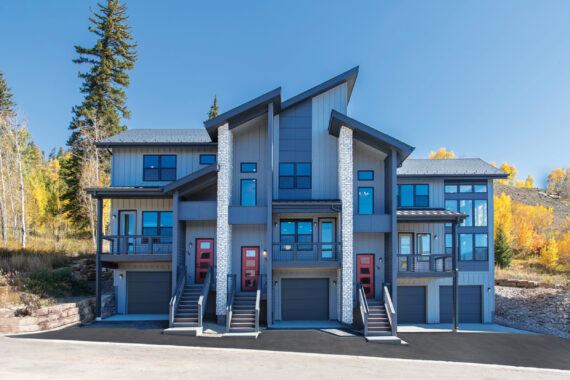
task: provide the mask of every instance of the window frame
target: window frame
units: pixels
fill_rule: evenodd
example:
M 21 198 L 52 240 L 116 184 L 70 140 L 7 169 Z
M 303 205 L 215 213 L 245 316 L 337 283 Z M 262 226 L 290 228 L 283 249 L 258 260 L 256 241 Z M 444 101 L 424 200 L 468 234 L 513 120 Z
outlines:
M 240 165 L 240 173 L 249 173 L 256 174 L 257 172 L 257 162 L 241 162 Z M 253 171 L 250 171 L 244 170 L 244 165 L 254 165 L 254 167 Z
M 357 206 L 358 211 L 358 215 L 373 215 L 374 213 L 375 204 L 374 199 L 374 187 L 372 186 L 364 186 L 362 187 L 358 187 L 357 192 L 358 203 Z M 361 200 L 360 195 L 361 189 L 370 189 L 371 195 L 370 194 L 371 200 L 371 212 L 369 213 L 361 213 Z
M 177 155 L 173 154 L 143 154 L 143 182 L 160 182 L 175 181 L 177 178 Z M 156 168 L 149 168 L 145 167 L 145 161 L 147 157 L 158 157 L 158 164 Z M 162 168 L 162 157 L 174 157 L 174 168 Z M 158 179 L 147 179 L 147 169 L 154 170 L 158 170 Z M 163 174 L 163 170 L 174 170 L 174 178 L 170 179 L 164 179 Z
M 420 183 L 416 184 L 397 184 L 397 201 L 398 207 L 405 208 L 429 208 L 430 202 L 430 188 L 429 184 L 425 183 Z M 412 186 L 412 206 L 402 206 L 401 201 L 401 197 L 402 193 L 401 190 L 401 186 Z M 418 195 L 416 190 L 417 186 L 427 186 L 427 195 Z M 427 205 L 417 205 L 417 196 L 422 197 L 426 197 L 427 201 Z
M 245 207 L 253 207 L 257 206 L 257 179 L 253 178 L 244 178 L 240 179 L 240 206 Z M 252 181 L 254 184 L 254 200 L 253 205 L 245 205 L 243 204 L 244 198 L 243 199 L 244 194 L 243 187 L 245 181 Z
M 141 211 L 141 235 L 146 236 L 165 236 L 165 238 L 153 238 L 153 243 L 172 243 L 173 229 L 174 222 L 173 217 L 173 211 L 169 210 L 149 210 L 145 211 Z M 145 227 L 144 222 L 145 214 L 149 214 L 151 213 L 157 214 L 157 222 L 156 227 Z M 169 227 L 161 227 L 162 214 L 166 214 L 167 213 L 171 213 L 172 225 Z M 155 228 L 157 232 L 156 234 L 145 235 L 145 228 Z M 163 234 L 161 233 L 163 229 L 170 229 L 170 234 Z M 142 241 L 143 244 L 147 244 L 149 242 L 148 238 L 143 238 Z
M 308 190 L 312 189 L 312 162 L 279 162 L 279 189 L 288 190 Z M 282 170 L 281 165 L 293 165 L 293 175 L 282 175 L 281 172 Z M 309 165 L 310 175 L 298 175 L 298 165 Z M 309 182 L 309 187 L 298 187 L 298 178 L 308 178 Z M 293 182 L 292 187 L 283 187 L 281 180 L 283 178 L 292 178 Z
M 374 170 L 358 170 L 357 175 L 357 180 L 360 181 L 374 181 Z M 371 173 L 371 178 L 367 179 L 363 179 L 359 176 L 361 176 L 361 173 Z
M 211 165 L 217 163 L 217 155 L 215 154 L 200 154 L 199 159 L 199 164 L 202 165 Z M 204 162 L 204 158 L 206 158 L 207 157 L 212 157 L 214 158 L 213 162 L 207 163 L 209 162 Z
M 279 219 L 279 237 L 280 251 L 290 252 L 299 251 L 312 251 L 314 242 L 314 230 L 313 226 L 314 224 L 312 219 L 299 219 Z M 310 223 L 311 227 L 311 234 L 299 234 L 298 224 L 299 222 L 303 223 Z M 282 234 L 282 223 L 294 223 L 294 234 Z M 299 235 L 311 237 L 310 243 L 306 242 L 299 242 Z M 293 243 L 283 242 L 282 236 L 293 236 Z M 284 249 L 283 245 L 294 245 L 297 249 L 290 248 L 292 249 Z M 298 247 L 304 245 L 310 245 L 310 249 L 301 249 Z

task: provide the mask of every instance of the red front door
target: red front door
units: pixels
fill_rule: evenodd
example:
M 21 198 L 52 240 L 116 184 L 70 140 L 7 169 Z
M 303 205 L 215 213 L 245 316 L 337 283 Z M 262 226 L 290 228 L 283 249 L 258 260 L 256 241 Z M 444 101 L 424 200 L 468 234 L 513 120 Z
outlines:
M 259 247 L 242 247 L 242 263 L 241 286 L 241 291 L 253 291 L 257 290 L 257 282 L 259 271 Z
M 362 283 L 363 288 L 367 298 L 372 299 L 374 298 L 374 255 L 370 254 L 358 254 L 357 257 L 357 282 Z
M 213 266 L 214 248 L 213 239 L 197 239 L 196 242 L 196 283 L 203 283 L 205 279 L 209 266 Z

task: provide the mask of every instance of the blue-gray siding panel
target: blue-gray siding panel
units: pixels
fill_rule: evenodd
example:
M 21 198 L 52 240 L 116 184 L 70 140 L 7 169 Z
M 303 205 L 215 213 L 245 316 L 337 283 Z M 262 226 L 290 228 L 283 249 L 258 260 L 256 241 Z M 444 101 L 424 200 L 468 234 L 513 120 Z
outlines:
M 397 288 L 398 296 L 397 309 L 398 319 L 398 323 L 402 324 L 409 323 L 426 323 L 426 287 L 422 286 L 398 286 Z
M 459 286 L 459 323 L 482 323 L 482 293 L 481 286 Z M 452 299 L 452 286 L 440 286 L 439 290 L 440 308 L 440 323 L 451 323 L 452 321 L 453 306 Z

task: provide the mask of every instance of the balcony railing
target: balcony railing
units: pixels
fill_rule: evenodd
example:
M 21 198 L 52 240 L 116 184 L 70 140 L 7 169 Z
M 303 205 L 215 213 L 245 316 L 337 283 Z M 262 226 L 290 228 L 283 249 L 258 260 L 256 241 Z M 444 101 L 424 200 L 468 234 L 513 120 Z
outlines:
M 273 249 L 272 258 L 274 262 L 287 262 L 310 263 L 332 263 L 340 261 L 342 243 L 273 243 Z
M 410 273 L 423 273 L 446 272 L 452 272 L 452 255 L 444 254 L 427 254 L 423 255 L 413 254 L 398 254 L 398 266 L 399 272 Z
M 152 255 L 168 255 L 172 254 L 172 238 L 168 236 L 133 235 L 126 236 L 113 235 L 102 236 L 104 244 L 102 254 L 121 255 L 135 255 L 139 254 Z

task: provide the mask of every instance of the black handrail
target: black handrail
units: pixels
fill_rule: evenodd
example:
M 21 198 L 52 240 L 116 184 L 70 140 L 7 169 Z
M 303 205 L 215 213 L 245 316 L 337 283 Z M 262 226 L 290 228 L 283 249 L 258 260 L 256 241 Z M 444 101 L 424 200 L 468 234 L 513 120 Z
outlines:
M 324 262 L 339 261 L 342 253 L 342 243 L 338 242 L 328 243 L 294 243 L 274 242 L 272 246 L 272 260 L 280 262 Z
M 170 301 L 169 306 L 169 323 L 170 327 L 173 327 L 175 315 L 186 283 L 186 267 L 184 266 L 179 278 L 178 278 L 176 287 L 173 295 Z
M 131 255 L 138 254 L 161 255 L 161 254 L 166 255 L 172 254 L 172 237 L 163 235 L 104 235 L 101 240 L 109 242 L 108 246 L 104 246 L 103 254 L 119 255 L 120 254 Z
M 236 280 L 236 274 L 227 274 L 227 295 L 226 318 L 226 332 L 229 333 L 231 324 L 232 313 L 233 309 L 233 304 L 235 296 Z
M 357 292 L 359 301 L 359 305 L 361 313 L 361 315 L 364 327 L 364 335 L 368 337 L 368 322 L 369 310 L 367 302 L 366 295 L 363 288 L 362 283 L 359 282 L 357 285 Z
M 209 265 L 202 289 L 198 302 L 198 324 L 201 328 L 203 324 L 203 318 L 206 308 L 208 296 L 211 284 L 211 279 L 213 275 L 213 267 Z
M 452 272 L 452 254 L 427 254 L 423 255 L 419 254 L 398 254 L 398 271 L 401 272 L 424 273 L 441 272 Z

